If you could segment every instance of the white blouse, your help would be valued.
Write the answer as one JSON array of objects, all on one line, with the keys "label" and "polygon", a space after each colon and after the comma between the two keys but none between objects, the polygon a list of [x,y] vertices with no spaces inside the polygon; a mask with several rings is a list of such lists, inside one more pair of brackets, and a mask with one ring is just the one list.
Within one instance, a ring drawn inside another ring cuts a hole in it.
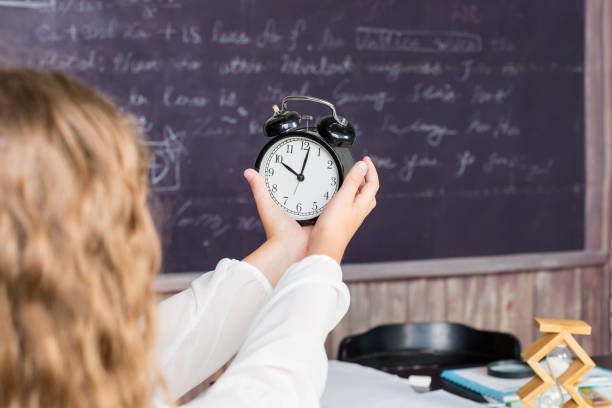
[{"label": "white blouse", "polygon": [[[320,397],[324,389],[327,372],[327,359],[324,348],[325,338],[345,314],[349,305],[349,292],[342,280],[341,268],[332,258],[322,255],[312,255],[293,265],[287,270],[274,289],[258,269],[245,262],[226,259],[219,262],[215,270],[193,281],[190,288],[160,303],[158,346],[159,360],[171,394],[177,398],[213,374],[233,356],[238,353],[226,371],[212,387],[183,407],[261,407],[269,408],[318,407]],[[154,402],[154,407],[166,407],[163,396],[159,395]]]}]

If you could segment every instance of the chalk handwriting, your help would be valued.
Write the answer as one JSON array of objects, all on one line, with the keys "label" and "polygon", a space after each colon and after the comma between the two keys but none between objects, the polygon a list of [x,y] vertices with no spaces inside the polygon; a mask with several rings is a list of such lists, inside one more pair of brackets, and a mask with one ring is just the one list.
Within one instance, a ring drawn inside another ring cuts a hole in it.
[{"label": "chalk handwriting", "polygon": [[182,94],[177,94],[174,87],[170,86],[165,88],[163,98],[163,102],[164,106],[171,107],[182,107],[201,108],[206,106],[209,102],[208,98],[202,95],[192,95],[190,96]]},{"label": "chalk handwriting", "polygon": [[[226,223],[221,215],[214,213],[204,213],[189,217],[185,216],[179,218],[176,224],[179,228],[190,227],[197,227],[201,229],[209,230],[214,238],[218,238],[227,232],[231,228],[230,224]],[[207,241],[204,241],[204,246],[208,246]]]},{"label": "chalk handwriting", "polygon": [[378,170],[391,170],[395,169],[399,164],[395,161],[394,161],[392,157],[386,156],[382,156],[374,154],[368,154],[374,164]]},{"label": "chalk handwriting", "polygon": [[280,43],[283,38],[283,36],[277,33],[276,28],[276,23],[274,19],[268,19],[265,24],[264,31],[258,35],[255,41],[255,45],[260,48],[262,48]]},{"label": "chalk handwriting", "polygon": [[32,0],[0,0],[0,7],[13,7],[20,8],[43,9],[54,9],[56,4],[54,0],[38,0],[40,1]]},{"label": "chalk handwriting", "polygon": [[263,62],[253,59],[248,59],[238,56],[236,56],[226,63],[221,63],[218,70],[219,74],[224,75],[242,75],[257,74],[265,71],[266,67]]},{"label": "chalk handwriting", "polygon": [[496,125],[489,122],[482,121],[479,117],[476,117],[470,121],[466,129],[466,134],[480,134],[489,133],[495,137],[506,136],[515,137],[520,135],[521,131],[519,126],[512,123],[510,114],[505,114],[497,121]]},{"label": "chalk handwriting", "polygon": [[158,29],[158,34],[167,42],[177,40],[187,45],[196,45],[202,43],[202,36],[200,28],[198,26],[192,25],[176,26],[170,23],[167,23],[166,26],[159,30]]},{"label": "chalk handwriting", "polygon": [[400,170],[399,175],[400,180],[407,183],[413,180],[413,177],[416,169],[421,168],[432,168],[437,167],[441,165],[437,159],[432,157],[424,156],[422,157],[415,153],[410,156],[404,156],[404,167]]},{"label": "chalk handwriting", "polygon": [[349,54],[338,60],[330,60],[325,56],[321,56],[318,61],[306,61],[300,56],[296,56],[285,54],[281,57],[281,64],[280,73],[283,74],[301,76],[312,76],[310,75],[321,76],[346,75],[351,73],[354,68],[353,58]]},{"label": "chalk handwriting", "polygon": [[286,95],[306,95],[310,94],[310,90],[311,86],[309,81],[304,81],[299,87],[295,88],[286,88],[283,84],[279,83],[271,84],[267,84],[263,85],[263,89],[258,92],[257,100],[261,102],[271,102],[277,105]]},{"label": "chalk handwriting", "polygon": [[427,142],[430,146],[435,147],[439,146],[443,142],[444,137],[457,135],[457,130],[446,127],[446,126],[433,123],[429,123],[418,119],[413,121],[409,124],[404,126],[399,126],[395,123],[390,115],[385,115],[382,126],[382,130],[397,135],[403,135],[411,133],[416,133],[425,134]]},{"label": "chalk handwriting", "polygon": [[160,141],[154,141],[150,140],[145,142],[151,151],[151,157],[149,165],[149,178],[151,185],[151,190],[157,192],[171,192],[180,190],[181,186],[181,158],[188,152],[182,142],[185,137],[185,131],[175,131],[171,126],[165,126],[163,134],[164,138]]},{"label": "chalk handwriting", "polygon": [[128,24],[124,31],[122,36],[126,39],[137,40],[147,40],[151,35],[141,24],[140,22],[136,22]]},{"label": "chalk handwriting", "polygon": [[355,36],[356,46],[358,50],[378,51],[398,51],[420,53],[480,53],[482,49],[482,41],[480,36],[475,34],[460,32],[439,32],[422,30],[418,31],[414,30],[399,30],[384,28],[365,27],[359,26],[356,30]]},{"label": "chalk handwriting", "polygon": [[160,72],[162,69],[162,61],[155,59],[138,59],[130,52],[126,53],[120,52],[113,57],[113,69],[115,72],[124,73],[136,74],[144,72]]},{"label": "chalk handwriting", "polygon": [[261,221],[258,217],[254,216],[239,216],[237,219],[236,229],[240,231],[254,231],[263,232],[264,230],[263,225]]},{"label": "chalk handwriting", "polygon": [[459,81],[467,81],[473,74],[482,75],[490,75],[493,73],[493,69],[489,65],[482,62],[475,62],[472,58],[461,62],[461,74],[458,78]]},{"label": "chalk handwriting", "polygon": [[330,28],[326,27],[323,31],[322,35],[323,37],[321,41],[318,46],[318,49],[322,50],[331,49],[336,49],[344,47],[345,43],[344,39],[335,36]]},{"label": "chalk handwriting", "polygon": [[247,45],[251,43],[251,38],[246,32],[242,31],[230,31],[224,30],[223,21],[217,20],[213,25],[212,29],[211,42],[220,44],[225,45],[225,44],[240,45]]},{"label": "chalk handwriting", "polygon": [[288,49],[289,52],[294,52],[297,48],[298,42],[302,34],[306,31],[307,25],[305,19],[298,19],[293,25],[289,35],[289,41],[290,43]]},{"label": "chalk handwriting", "polygon": [[349,92],[344,90],[345,85],[351,81],[347,79],[339,83],[333,91],[333,95],[336,101],[337,106],[341,106],[350,103],[371,103],[375,111],[379,112],[383,110],[386,104],[394,100],[396,97],[389,95],[388,91],[362,92]]},{"label": "chalk handwriting", "polygon": [[525,174],[525,180],[531,182],[535,177],[548,174],[555,163],[553,160],[549,160],[545,163],[543,165],[531,163],[526,163],[523,158],[516,156],[508,157],[495,152],[490,154],[488,158],[481,167],[485,173],[491,173],[498,169],[509,169],[513,170],[515,169]]},{"label": "chalk handwriting", "polygon": [[225,88],[221,88],[219,97],[218,104],[221,107],[232,107],[236,106],[237,102],[237,95],[236,91],[232,90],[229,90]]},{"label": "chalk handwriting", "polygon": [[55,7],[55,12],[62,14],[67,14],[68,12],[85,13],[93,13],[101,11],[108,9],[113,8],[114,5],[107,1],[99,0],[57,0]]},{"label": "chalk handwriting", "polygon": [[43,70],[54,69],[76,72],[95,71],[104,72],[104,67],[102,61],[102,57],[98,55],[97,50],[92,50],[85,54],[82,54],[77,51],[71,53],[65,54],[55,51],[49,51],[42,54],[34,65]]},{"label": "chalk handwriting", "polygon": [[413,103],[436,101],[453,104],[456,103],[460,96],[448,82],[440,86],[431,84],[418,83],[414,86],[412,95],[408,97],[408,100]]},{"label": "chalk handwriting", "polygon": [[468,167],[475,164],[475,156],[468,150],[462,152],[457,154],[457,170],[455,173],[455,177],[462,177],[465,173]]},{"label": "chalk handwriting", "polygon": [[473,91],[471,102],[473,104],[481,104],[490,103],[499,104],[504,102],[511,95],[513,91],[513,87],[503,88],[499,88],[492,90],[486,89],[480,85],[475,85]]},{"label": "chalk handwriting", "polygon": [[182,57],[182,58],[171,61],[171,66],[177,71],[187,71],[191,72],[200,70],[202,67],[202,60],[191,59],[187,57]]},{"label": "chalk handwriting", "polygon": [[522,133],[520,129],[517,125],[512,124],[510,115],[506,115],[500,119],[495,128],[493,132],[493,136],[497,137],[502,136],[509,136],[513,137],[518,136]]},{"label": "chalk handwriting", "polygon": [[396,82],[402,74],[403,75],[410,74],[435,77],[440,76],[443,72],[442,66],[440,62],[427,61],[420,63],[404,63],[400,62],[384,63],[370,64],[366,65],[366,72],[386,74],[387,81],[392,82]]},{"label": "chalk handwriting", "polygon": [[140,93],[136,87],[132,87],[130,90],[129,97],[129,104],[133,106],[138,106],[147,105],[149,102],[148,98],[144,95]]}]

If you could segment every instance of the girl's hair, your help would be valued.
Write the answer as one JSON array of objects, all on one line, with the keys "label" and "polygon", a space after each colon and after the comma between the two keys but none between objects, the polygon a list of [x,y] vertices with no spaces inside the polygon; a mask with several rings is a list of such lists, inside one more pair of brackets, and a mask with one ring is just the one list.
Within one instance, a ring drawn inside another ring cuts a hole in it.
[{"label": "girl's hair", "polygon": [[0,407],[144,407],[150,405],[153,393],[162,381],[153,353],[156,328],[153,281],[160,262],[160,245],[147,205],[147,168],[146,151],[138,131],[106,99],[90,88],[56,72],[50,73],[0,67]]}]

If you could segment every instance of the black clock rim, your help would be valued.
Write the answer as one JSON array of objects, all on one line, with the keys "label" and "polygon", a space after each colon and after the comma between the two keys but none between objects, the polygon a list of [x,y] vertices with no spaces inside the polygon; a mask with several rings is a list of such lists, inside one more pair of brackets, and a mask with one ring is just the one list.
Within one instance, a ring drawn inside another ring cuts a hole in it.
[{"label": "black clock rim", "polygon": [[[254,168],[259,174],[260,170],[260,167],[266,152],[269,148],[280,140],[296,136],[308,138],[316,142],[325,148],[329,152],[336,164],[336,166],[339,170],[338,183],[338,191],[341,187],[344,180],[344,167],[335,151],[322,137],[315,133],[302,130],[296,130],[275,137],[264,145],[259,154],[256,160]],[[315,223],[319,216],[317,216],[312,218],[303,220],[295,220],[301,225],[312,225]]]}]

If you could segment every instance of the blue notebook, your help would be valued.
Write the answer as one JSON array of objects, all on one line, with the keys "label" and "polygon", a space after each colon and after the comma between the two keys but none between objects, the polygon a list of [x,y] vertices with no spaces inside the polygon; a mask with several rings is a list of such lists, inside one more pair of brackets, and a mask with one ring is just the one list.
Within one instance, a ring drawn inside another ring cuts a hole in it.
[{"label": "blue notebook", "polygon": [[532,378],[512,379],[506,379],[493,377],[488,375],[486,366],[451,370],[444,370],[441,375],[442,378],[477,393],[504,403],[518,402],[521,399],[516,395],[516,391],[529,381]]},{"label": "blue notebook", "polygon": [[[516,393],[519,389],[531,379],[531,377],[519,379],[508,379],[493,377],[487,374],[487,370],[486,366],[451,370],[444,370],[440,377],[477,393],[504,403],[518,402],[520,399]],[[584,381],[584,386],[590,383],[603,384],[605,383],[612,384],[612,371],[599,367],[595,367],[582,377],[579,381]]]}]

